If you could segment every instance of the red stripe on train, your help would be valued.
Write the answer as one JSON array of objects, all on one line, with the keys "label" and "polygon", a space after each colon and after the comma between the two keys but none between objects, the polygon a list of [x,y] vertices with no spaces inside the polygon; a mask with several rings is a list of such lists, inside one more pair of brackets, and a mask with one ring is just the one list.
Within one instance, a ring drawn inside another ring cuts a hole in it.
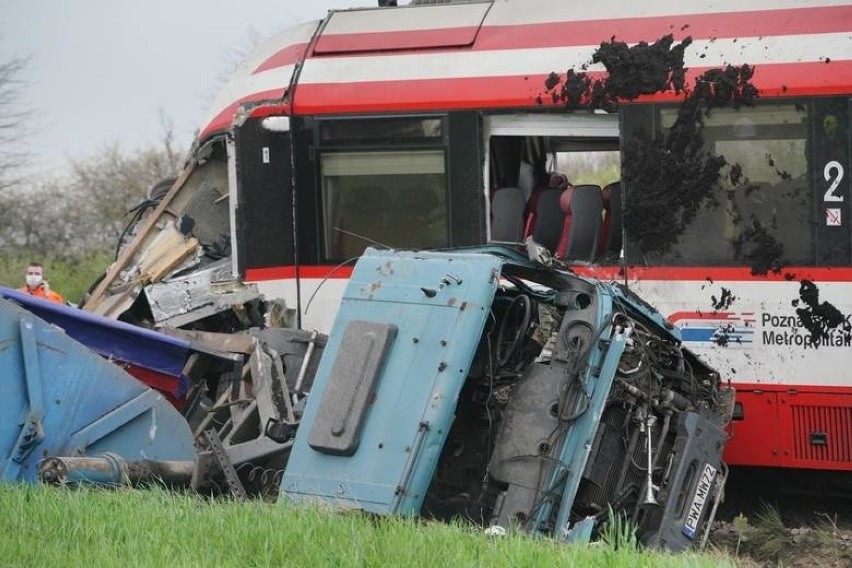
[{"label": "red stripe on train", "polygon": [[[537,97],[541,97],[542,106],[557,106],[546,93],[544,87],[546,75],[535,75],[389,81],[302,84],[295,90],[294,113],[301,115],[343,113],[470,109],[507,108],[537,106]],[[753,82],[764,97],[843,94],[852,92],[852,60],[828,62],[809,62],[757,65]],[[651,97],[643,97],[641,101],[662,100],[675,101],[683,98],[671,92]],[[696,77],[711,67],[689,69],[688,75],[690,85]],[[589,73],[593,77],[601,77],[604,73]]]},{"label": "red stripe on train", "polygon": [[[628,267],[629,280],[686,281],[690,282],[699,281],[728,282],[732,281],[751,282],[811,280],[821,282],[852,282],[852,267],[788,267],[780,274],[771,273],[765,276],[753,275],[748,267],[693,267],[672,266],[668,267]],[[300,277],[310,279],[347,279],[351,277],[353,266],[304,265],[299,267]],[[281,266],[280,267],[250,268],[246,270],[245,281],[252,282],[291,279],[296,278],[296,266]],[[573,268],[574,272],[582,276],[593,277],[602,280],[624,280],[624,275],[620,267],[612,266],[600,266],[594,267],[582,266]]]},{"label": "red stripe on train", "polygon": [[[784,9],[708,14],[693,14],[638,18],[498,26],[484,26],[477,37],[476,49],[503,49],[595,45],[614,36],[617,40],[629,43],[653,40],[665,34],[674,34],[676,38],[690,36],[695,40],[729,38],[762,37],[788,35],[845,32],[851,28],[852,12],[848,6]],[[601,30],[609,30],[605,37],[601,37]]]},{"label": "red stripe on train", "polygon": [[230,104],[219,112],[205,127],[203,131],[197,136],[198,140],[203,140],[213,134],[230,129],[234,118],[240,106],[248,103],[268,101],[274,104],[278,103],[282,100],[287,87],[286,84],[279,89],[264,91],[245,96]]},{"label": "red stripe on train", "polygon": [[256,74],[272,69],[302,62],[309,45],[310,44],[306,42],[285,46],[268,58],[256,68],[251,73]]},{"label": "red stripe on train", "polygon": [[421,49],[425,48],[438,47],[466,46],[472,44],[476,37],[478,28],[474,26],[403,31],[333,34],[324,34],[319,38],[313,51],[314,55],[335,54],[356,52]]},{"label": "red stripe on train", "polygon": [[[824,282],[852,282],[852,267],[812,267],[796,266],[786,267],[779,273],[771,272],[765,275],[754,275],[749,267],[657,266],[659,267],[628,267],[627,271],[629,280],[691,281],[700,281],[775,282],[808,280]],[[572,270],[579,274],[604,280],[624,280],[624,274],[620,267],[601,266],[597,267],[576,267]]]},{"label": "red stripe on train", "polygon": [[[300,278],[311,279],[348,279],[352,276],[353,266],[343,266],[316,265],[305,265],[298,267]],[[245,277],[245,281],[250,282],[255,282],[292,279],[296,278],[297,267],[293,266],[281,266],[279,267],[251,268],[246,269]]]},{"label": "red stripe on train", "polygon": [[[301,84],[296,91],[294,113],[303,115],[341,113],[468,109],[509,108],[537,106],[537,96],[542,98],[542,106],[557,107],[544,91],[545,75],[493,77],[321,84]],[[852,93],[852,60],[779,64],[765,64],[758,66],[753,82],[765,97],[825,95],[838,95]],[[263,101],[281,101],[288,85],[283,85],[279,88],[260,92],[245,96],[225,107],[205,126],[198,139],[203,140],[212,134],[229,129],[239,106],[248,102]],[[672,92],[651,97],[644,97],[644,101],[680,100]],[[690,69],[688,76],[694,77],[708,68]],[[601,78],[604,73],[589,73],[591,77]]]},{"label": "red stripe on train", "polygon": [[728,13],[683,14],[638,18],[620,18],[593,20],[500,25],[482,25],[477,36],[476,27],[467,26],[450,28],[397,31],[324,34],[318,40],[312,56],[321,57],[325,54],[371,55],[364,52],[377,51],[445,48],[468,45],[475,36],[475,42],[469,50],[478,51],[596,45],[614,36],[617,40],[632,43],[652,40],[669,33],[681,38],[690,36],[696,40],[726,38],[765,37],[788,35],[848,32],[852,13],[848,6],[818,7],[748,11]]}]

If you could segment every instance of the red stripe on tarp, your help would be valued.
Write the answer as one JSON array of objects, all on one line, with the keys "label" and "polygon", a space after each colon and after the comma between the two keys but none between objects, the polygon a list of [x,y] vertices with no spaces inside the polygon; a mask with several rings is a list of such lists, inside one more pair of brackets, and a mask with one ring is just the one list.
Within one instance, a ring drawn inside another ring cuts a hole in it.
[{"label": "red stripe on tarp", "polygon": [[[726,282],[731,281],[755,282],[811,280],[821,282],[852,282],[852,267],[785,267],[780,274],[769,273],[765,276],[753,275],[748,267],[697,267],[668,266],[664,267],[628,267],[629,280],[685,281],[689,282],[700,281]],[[299,267],[300,278],[315,279],[350,279],[353,269],[351,265],[342,266],[320,265],[304,265]],[[281,266],[279,267],[257,268],[247,269],[245,280],[249,282],[289,279],[296,278],[296,266]],[[571,269],[580,276],[593,277],[605,281],[610,280],[621,281],[625,278],[622,269],[616,266],[578,266]]]},{"label": "red stripe on tarp", "polygon": [[268,70],[295,64],[304,60],[305,54],[308,48],[309,43],[304,42],[284,47],[268,58],[255,69],[251,74],[257,74]]},{"label": "red stripe on tarp", "polygon": [[462,27],[435,29],[426,29],[406,31],[330,34],[320,36],[313,51],[314,54],[342,54],[354,52],[421,49],[427,48],[468,46],[474,43],[479,26],[466,26]]},{"label": "red stripe on tarp", "polygon": [[476,37],[472,50],[477,51],[595,45],[613,38],[628,43],[653,41],[667,34],[673,34],[679,40],[689,36],[696,40],[725,38],[766,37],[789,35],[848,32],[852,24],[852,10],[847,6],[817,7],[696,14],[676,14],[661,16],[501,25],[483,25],[479,30],[474,26],[452,28],[378,32],[327,34],[321,36],[313,53],[318,55],[351,53],[361,55],[367,51],[422,49],[469,45]]},{"label": "red stripe on tarp", "polygon": [[[541,106],[558,106],[545,91],[544,85],[547,75],[534,75],[392,81],[374,81],[339,83],[300,84],[296,91],[293,106],[295,114],[305,115],[343,113],[423,111],[531,107],[540,106],[536,98],[541,97]],[[828,62],[810,62],[757,65],[752,83],[758,88],[762,97],[829,95],[840,95],[852,92],[852,60]],[[639,102],[682,100],[682,96],[669,92],[640,98]],[[687,73],[688,84],[693,84],[696,77],[714,67],[691,68]],[[605,77],[605,72],[589,73],[592,78]]]},{"label": "red stripe on tarp", "polygon": [[156,390],[165,396],[174,407],[181,409],[185,401],[186,387],[185,380],[181,377],[176,377],[146,368],[118,361],[113,361],[118,365],[124,367],[126,372],[144,384]]}]

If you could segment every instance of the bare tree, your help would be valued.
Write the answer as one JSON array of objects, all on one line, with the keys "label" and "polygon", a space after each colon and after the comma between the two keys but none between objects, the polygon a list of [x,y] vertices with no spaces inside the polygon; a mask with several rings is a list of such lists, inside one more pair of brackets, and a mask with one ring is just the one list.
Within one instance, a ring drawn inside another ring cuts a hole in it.
[{"label": "bare tree", "polygon": [[122,232],[127,212],[145,198],[152,185],[165,178],[176,175],[174,155],[170,155],[163,149],[147,149],[129,155],[122,152],[117,145],[111,145],[98,154],[89,159],[73,162],[69,193],[84,201],[89,209],[100,222],[99,236],[107,242],[115,242]]},{"label": "bare tree", "polygon": [[161,116],[164,131],[159,144],[130,153],[123,152],[117,144],[110,145],[89,158],[73,161],[69,175],[50,179],[30,180],[11,191],[0,194],[0,253],[16,252],[64,258],[71,258],[95,251],[113,250],[129,218],[128,211],[145,199],[151,187],[165,178],[174,177],[180,168],[182,155],[175,149],[170,121]]},{"label": "bare tree", "polygon": [[14,185],[20,181],[18,175],[21,165],[28,159],[28,154],[22,147],[23,128],[27,119],[31,117],[31,112],[20,106],[21,73],[29,62],[28,58],[13,58],[0,63],[0,192]]}]

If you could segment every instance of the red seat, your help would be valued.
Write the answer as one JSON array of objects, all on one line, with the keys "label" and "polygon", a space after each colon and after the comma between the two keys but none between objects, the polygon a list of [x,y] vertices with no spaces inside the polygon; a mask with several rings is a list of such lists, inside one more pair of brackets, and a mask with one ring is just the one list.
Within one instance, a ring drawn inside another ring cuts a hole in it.
[{"label": "red seat", "polygon": [[[543,192],[546,192],[552,196],[553,190],[571,187],[570,183],[565,175],[558,172],[550,174],[547,185],[539,185],[534,188],[527,202],[524,214],[524,224],[523,237],[524,239],[535,234],[539,217],[538,212],[540,199]],[[539,244],[547,245],[539,241]],[[538,231],[541,232],[541,227]]]},{"label": "red seat", "polygon": [[592,261],[596,254],[600,232],[603,205],[600,186],[595,185],[578,185],[563,192],[559,201],[559,207],[564,213],[564,220],[556,251],[556,257],[560,259]]},{"label": "red seat", "polygon": [[603,188],[602,192],[603,204],[603,215],[601,229],[601,237],[598,242],[597,253],[599,257],[604,255],[609,241],[609,233],[612,220],[612,211],[611,207],[612,191],[612,183]]},{"label": "red seat", "polygon": [[564,190],[559,199],[559,205],[564,215],[564,219],[559,241],[555,253],[556,258],[564,258],[566,253],[570,234],[571,225],[573,221],[573,214],[571,210],[571,202],[575,188],[571,187]]}]

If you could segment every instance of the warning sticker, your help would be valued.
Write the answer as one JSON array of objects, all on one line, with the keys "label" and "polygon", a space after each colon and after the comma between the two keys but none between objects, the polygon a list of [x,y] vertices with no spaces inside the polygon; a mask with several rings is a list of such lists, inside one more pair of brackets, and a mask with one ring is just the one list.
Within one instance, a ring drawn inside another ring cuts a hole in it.
[{"label": "warning sticker", "polygon": [[841,217],[841,209],[837,208],[827,208],[826,211],[826,226],[842,226]]}]

